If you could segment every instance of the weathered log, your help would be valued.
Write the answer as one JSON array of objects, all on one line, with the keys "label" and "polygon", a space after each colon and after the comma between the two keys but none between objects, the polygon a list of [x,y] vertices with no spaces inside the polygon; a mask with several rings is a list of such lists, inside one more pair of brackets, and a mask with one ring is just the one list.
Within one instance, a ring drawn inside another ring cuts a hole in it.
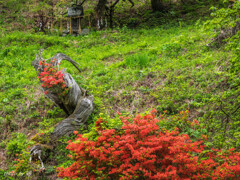
[{"label": "weathered log", "polygon": [[[65,119],[57,124],[53,132],[49,136],[50,141],[54,141],[59,138],[66,135],[70,135],[73,131],[77,130],[82,126],[86,126],[86,122],[89,116],[93,111],[93,96],[87,96],[84,90],[79,86],[71,75],[64,70],[62,70],[63,75],[64,74],[63,78],[66,84],[66,87],[68,87],[68,91],[66,95],[62,96],[59,95],[52,90],[42,86],[43,91],[47,91],[49,92],[45,95],[58,106],[65,111],[67,115],[70,115]],[[78,67],[79,64],[66,55],[61,53],[58,53],[53,57],[47,60],[54,66],[58,67],[62,60],[66,60],[70,62],[80,71]],[[45,67],[39,62],[44,60],[42,56],[43,50],[40,50],[39,54],[36,55],[36,59],[30,64],[37,70],[38,77],[42,71],[43,72]],[[37,155],[40,161],[42,162],[41,158],[41,154],[42,150],[41,145],[38,144],[31,148],[31,156]],[[54,144],[56,143],[51,143]],[[44,168],[43,164],[42,165]]]},{"label": "weathered log", "polygon": [[82,126],[86,125],[86,122],[90,114],[92,113],[93,109],[92,97],[88,97],[90,98],[84,98],[80,99],[78,104],[74,112],[67,118],[58,124],[55,128],[53,134],[54,137],[60,137],[62,136],[71,134],[74,130],[78,129]]},{"label": "weathered log", "polygon": [[[83,95],[83,93],[81,89],[75,81],[71,75],[66,72],[63,72],[66,70],[61,70],[64,75],[64,80],[66,84],[69,89],[69,92],[64,97],[60,96],[57,94],[46,88],[43,88],[44,91],[48,90],[49,93],[45,95],[51,100],[58,106],[65,111],[68,115],[72,114],[76,107],[79,100]],[[81,70],[77,67],[78,63],[77,63],[69,57],[64,54],[60,53],[58,53],[53,57],[48,60],[50,64],[51,64],[58,67],[60,63],[62,60],[66,60],[70,62],[80,71]],[[36,59],[30,64],[35,68],[39,77],[40,73],[44,71],[44,66],[40,65],[40,61],[44,60],[42,56],[42,54],[43,50],[40,50],[39,54],[36,55]],[[40,82],[42,82],[41,79]]]}]

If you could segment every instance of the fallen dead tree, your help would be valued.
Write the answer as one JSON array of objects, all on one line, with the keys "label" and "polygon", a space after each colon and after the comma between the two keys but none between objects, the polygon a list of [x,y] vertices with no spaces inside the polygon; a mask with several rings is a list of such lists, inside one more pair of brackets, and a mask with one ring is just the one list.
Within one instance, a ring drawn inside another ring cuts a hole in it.
[{"label": "fallen dead tree", "polygon": [[[53,132],[49,136],[49,140],[48,144],[55,144],[56,140],[66,135],[70,135],[73,131],[78,130],[81,126],[86,126],[86,122],[89,116],[93,111],[93,97],[87,95],[86,91],[79,86],[71,75],[67,73],[65,69],[59,71],[59,65],[62,60],[66,60],[73,64],[80,72],[80,70],[78,67],[79,64],[66,55],[61,53],[56,54],[55,56],[47,60],[43,59],[42,54],[43,50],[40,50],[39,54],[36,55],[36,59],[30,64],[35,68],[40,81],[42,84],[43,82],[42,89],[46,96],[48,98],[52,101],[66,113],[68,117],[56,125]],[[41,157],[42,151],[47,147],[43,144],[38,144],[31,148],[31,159],[37,157],[41,162],[43,169],[44,167]],[[57,76],[58,74],[59,79],[55,79],[50,76],[43,76],[46,74],[55,70],[53,69],[58,69]],[[60,84],[60,82],[62,86],[52,86],[55,84]],[[44,82],[48,82],[48,86],[43,84]]]}]

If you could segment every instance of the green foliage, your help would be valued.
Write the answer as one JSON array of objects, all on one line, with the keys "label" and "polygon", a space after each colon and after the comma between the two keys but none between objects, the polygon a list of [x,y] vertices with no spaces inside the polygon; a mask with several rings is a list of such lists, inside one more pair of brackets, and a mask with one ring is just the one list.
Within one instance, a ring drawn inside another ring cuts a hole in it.
[{"label": "green foliage", "polygon": [[13,168],[14,166],[14,170],[13,170],[8,173],[12,176],[18,177],[19,178],[23,178],[29,176],[30,176],[31,170],[32,172],[34,168],[33,167],[29,162],[30,157],[30,153],[25,151],[24,150],[21,154],[17,154],[17,155],[13,162],[11,163],[14,163]]},{"label": "green foliage", "polygon": [[[96,115],[94,121],[95,123],[92,123],[89,128],[88,132],[83,132],[85,137],[91,140],[95,140],[99,137],[98,128],[96,127],[96,122],[100,120],[104,123],[101,124],[103,129],[113,129],[120,130],[123,124],[122,125],[122,121],[120,117],[121,113],[118,112],[116,116],[113,118],[112,118],[107,114],[100,113],[99,115],[100,117],[99,119]],[[82,132],[81,130],[80,132]]]},{"label": "green foliage", "polygon": [[[17,32],[11,33],[3,32],[1,40],[3,50],[0,54],[1,74],[0,86],[4,91],[0,91],[0,100],[4,118],[2,128],[6,122],[6,115],[18,111],[15,119],[23,119],[32,122],[31,127],[49,128],[64,118],[64,114],[54,108],[41,94],[38,99],[34,93],[39,86],[38,81],[31,81],[37,77],[30,64],[40,47],[45,47],[44,57],[48,58],[59,52],[65,53],[80,64],[82,73],[78,74],[67,62],[63,62],[62,67],[66,67],[68,72],[72,74],[78,83],[95,97],[95,112],[89,120],[90,124],[96,120],[95,115],[100,113],[107,114],[112,118],[117,110],[124,112],[137,113],[140,109],[155,105],[159,111],[168,110],[168,114],[175,114],[187,108],[194,113],[194,117],[201,117],[202,121],[207,119],[208,131],[222,128],[221,125],[217,128],[208,123],[225,117],[222,113],[216,112],[210,116],[212,120],[209,119],[209,112],[216,110],[219,103],[219,99],[223,98],[222,92],[229,95],[223,99],[227,100],[231,93],[236,95],[237,89],[228,87],[237,87],[238,81],[238,44],[237,37],[224,49],[216,49],[206,48],[205,43],[211,31],[203,31],[197,26],[188,26],[186,27],[166,27],[167,31],[161,27],[149,30],[141,29],[137,30],[121,29],[114,31],[93,32],[87,36],[73,37],[66,37],[48,36],[40,34],[32,34]],[[16,129],[20,121],[14,120],[12,115],[8,117],[12,130]],[[31,101],[29,105],[23,99]],[[25,118],[28,113],[31,119]],[[230,67],[224,64],[230,62]],[[232,100],[226,103],[231,105]],[[234,118],[238,119],[235,112]]]},{"label": "green foliage", "polygon": [[[19,131],[29,135],[33,130],[40,132],[46,129],[50,132],[56,124],[67,116],[62,111],[44,97],[34,70],[30,65],[40,48],[45,48],[43,55],[46,59],[60,52],[66,54],[80,64],[81,73],[77,72],[67,61],[60,65],[67,68],[67,72],[71,73],[80,86],[87,90],[94,98],[95,109],[88,121],[89,129],[85,136],[93,140],[99,136],[93,124],[98,120],[99,114],[106,123],[106,128],[119,129],[122,125],[116,112],[118,111],[124,114],[134,114],[145,111],[154,106],[160,112],[167,110],[166,114],[170,116],[177,114],[185,109],[189,109],[189,116],[187,120],[183,118],[179,120],[172,118],[158,125],[164,128],[172,128],[171,124],[178,127],[182,132],[187,134],[192,138],[198,138],[201,134],[208,135],[207,146],[212,147],[218,147],[222,148],[239,147],[239,110],[233,113],[239,105],[239,56],[239,33],[233,36],[225,46],[218,49],[206,45],[212,34],[211,30],[203,30],[201,23],[189,25],[181,20],[182,24],[178,22],[150,29],[134,29],[122,28],[91,33],[85,36],[72,37],[72,36],[61,37],[54,35],[33,34],[20,32],[10,32],[1,28],[0,41],[0,112],[1,116],[0,121],[1,137],[4,141],[0,144],[0,148],[6,148],[8,141],[17,146],[17,152],[25,148],[18,144],[16,138],[10,139],[9,132]],[[70,164],[70,160],[66,158],[67,152],[62,145],[52,155],[52,159],[57,158],[52,164]],[[199,128],[190,125],[194,119],[199,119]],[[10,156],[14,154],[15,149],[9,145]],[[224,112],[230,115],[229,121],[226,120],[227,116]],[[57,151],[61,152],[57,157]],[[51,166],[49,171],[53,171]]]},{"label": "green foliage", "polygon": [[46,168],[46,171],[56,171],[56,167],[57,165],[64,166],[68,166],[73,163],[73,161],[72,159],[68,157],[69,151],[65,148],[69,140],[73,140],[76,136],[77,135],[72,135],[69,137],[63,137],[59,139],[58,140],[58,146],[51,151],[49,157],[55,165],[54,167]]},{"label": "green foliage", "polygon": [[8,143],[6,147],[7,153],[9,155],[13,157],[16,157],[16,154],[19,154],[30,145],[33,143],[29,142],[25,134],[19,133],[13,133],[12,132],[11,139]]},{"label": "green foliage", "polygon": [[125,61],[127,67],[132,67],[130,68],[138,67],[142,68],[147,66],[149,62],[150,61],[148,56],[145,54],[140,54],[136,55],[128,56]]},{"label": "green foliage", "polygon": [[[51,133],[55,125],[67,116],[63,112],[46,99],[41,91],[35,71],[30,65],[40,48],[44,48],[44,58],[49,58],[60,52],[69,56],[80,64],[81,73],[77,72],[69,63],[65,62],[60,66],[67,68],[67,72],[71,73],[76,81],[94,97],[95,110],[88,120],[88,130],[78,129],[90,140],[97,140],[99,136],[95,123],[101,117],[104,129],[114,129],[121,133],[122,122],[120,118],[115,112],[119,111],[125,116],[131,116],[154,107],[160,112],[167,111],[158,117],[163,118],[158,124],[159,128],[173,130],[177,126],[181,134],[188,134],[191,139],[195,140],[200,138],[207,139],[206,144],[208,148],[216,147],[224,149],[235,147],[239,150],[240,144],[240,107],[240,86],[240,57],[239,30],[232,34],[232,30],[239,22],[239,1],[235,1],[232,7],[228,3],[221,1],[215,2],[216,7],[212,7],[211,19],[202,25],[202,21],[207,18],[206,10],[213,1],[184,1],[187,3],[169,6],[168,12],[152,12],[150,8],[150,1],[135,1],[135,8],[130,8],[129,3],[122,1],[117,5],[114,18],[116,26],[123,27],[112,30],[93,32],[85,36],[71,37],[73,36],[60,37],[56,34],[52,35],[45,35],[41,33],[30,33],[10,30],[17,29],[31,29],[34,22],[26,17],[42,14],[48,15],[53,11],[49,0],[44,1],[14,0],[0,1],[0,95],[0,140],[1,151],[7,150],[8,160],[4,163],[10,167],[8,171],[0,170],[0,179],[11,179],[32,178],[41,175],[38,171],[40,162],[29,164],[29,154],[25,151],[27,146],[32,144],[25,135],[39,132],[34,140],[44,143],[49,141],[42,133]],[[67,157],[68,151],[65,147],[69,138],[63,138],[59,146],[50,153],[51,162],[47,161],[46,166],[46,174],[54,174],[57,165],[66,167],[72,164],[73,160]],[[54,15],[58,17],[66,12],[67,1],[54,1]],[[207,46],[212,37],[217,38],[224,31],[224,45],[217,49],[213,46]],[[86,14],[94,13],[95,1],[89,3],[85,9]],[[13,157],[18,153],[22,154],[14,161]],[[192,23],[201,16],[197,24]],[[14,164],[19,167],[16,174]],[[183,109],[187,109],[191,112],[187,113]],[[128,29],[128,28],[140,27],[137,29]],[[75,134],[70,139],[76,138]],[[27,12],[30,7],[31,13]]]},{"label": "green foliage", "polygon": [[217,86],[223,90],[219,94],[212,98],[211,104],[213,110],[208,111],[204,118],[204,123],[207,125],[208,131],[213,132],[208,134],[213,135],[214,141],[218,147],[224,148],[233,146],[238,147],[240,143],[239,138],[239,132],[238,128],[239,120],[239,105],[240,103],[239,98],[239,94],[240,90],[238,85],[240,81],[239,80],[239,41],[239,34],[240,26],[239,15],[240,1],[235,1],[231,6],[225,1],[226,5],[220,8],[214,7],[211,8],[212,12],[211,15],[213,18],[205,23],[205,28],[210,29],[214,29],[215,33],[211,35],[214,39],[213,43],[219,46],[225,43],[225,47],[221,47],[226,51],[230,50],[234,52],[227,62],[229,64],[225,69],[228,71],[224,72],[218,70],[218,76],[222,76],[217,82]]},{"label": "green foliage", "polygon": [[6,171],[1,169],[0,170],[0,180],[3,180],[7,178],[9,180],[14,180],[14,178],[9,175],[11,174]]},{"label": "green foliage", "polygon": [[215,7],[211,7],[210,10],[212,10],[211,16],[215,19],[213,19],[211,21],[211,25],[218,29],[226,29],[230,27],[233,27],[238,20],[239,22],[239,13],[240,3],[239,1],[235,1],[235,2],[231,8],[230,7],[226,8],[221,8],[219,9]]},{"label": "green foliage", "polygon": [[214,29],[215,33],[213,36],[217,41],[218,39],[218,43],[221,43],[228,38],[236,34],[240,29],[240,21],[239,17],[240,13],[240,3],[239,1],[235,1],[232,6],[225,7],[219,8],[213,6],[209,9],[212,11],[211,16],[213,17],[212,19],[205,22],[205,27],[209,29]]},{"label": "green foliage", "polygon": [[196,119],[191,121],[189,118],[189,111],[187,110],[183,111],[180,111],[180,113],[173,116],[171,116],[167,115],[167,111],[164,111],[164,113],[160,115],[161,120],[158,124],[161,129],[173,130],[177,127],[179,131],[180,134],[186,134],[193,140],[195,140],[200,139],[204,137],[206,138],[207,136],[207,129],[205,128],[203,123],[199,124],[199,120],[198,122]]},{"label": "green foliage", "polygon": [[182,48],[180,44],[176,43],[170,43],[168,44],[164,44],[162,47],[162,53],[166,54],[167,57],[177,57],[179,54]]}]

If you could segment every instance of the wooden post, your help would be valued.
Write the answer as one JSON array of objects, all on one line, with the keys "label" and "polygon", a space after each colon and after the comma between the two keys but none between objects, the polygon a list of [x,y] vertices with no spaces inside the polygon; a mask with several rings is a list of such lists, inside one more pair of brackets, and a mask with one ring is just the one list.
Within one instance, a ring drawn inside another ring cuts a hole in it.
[{"label": "wooden post", "polygon": [[82,31],[81,26],[81,17],[79,17],[79,33],[80,35]]},{"label": "wooden post", "polygon": [[70,36],[72,33],[72,20],[70,16],[69,20],[70,18]]}]

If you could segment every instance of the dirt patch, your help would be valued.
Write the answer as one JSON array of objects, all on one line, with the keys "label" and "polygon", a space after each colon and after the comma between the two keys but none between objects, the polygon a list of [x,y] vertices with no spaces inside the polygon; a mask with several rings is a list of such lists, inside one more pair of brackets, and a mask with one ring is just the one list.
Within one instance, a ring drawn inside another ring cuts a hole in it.
[{"label": "dirt patch", "polygon": [[109,57],[104,59],[104,64],[107,66],[112,65],[110,64],[116,63],[124,60],[123,59],[122,57],[117,57],[111,56]]},{"label": "dirt patch", "polygon": [[8,168],[6,161],[7,160],[5,151],[4,150],[0,150],[0,169],[7,170]]},{"label": "dirt patch", "polygon": [[111,117],[114,117],[117,111],[122,112],[127,112],[133,115],[146,111],[146,107],[149,109],[151,109],[157,106],[158,103],[156,98],[150,95],[150,92],[145,92],[141,90],[136,90],[130,91],[128,92],[123,89],[122,89],[108,93],[107,98],[108,96],[108,100],[111,99],[111,105],[108,106],[112,108],[110,109],[108,109],[108,114],[109,113]]},{"label": "dirt patch", "polygon": [[114,117],[117,111],[130,113],[131,115],[135,115],[139,113],[145,112],[146,110],[150,110],[157,107],[159,105],[158,100],[153,94],[156,94],[158,90],[163,84],[165,80],[165,78],[161,78],[158,74],[154,72],[150,72],[142,79],[138,81],[134,82],[129,82],[125,85],[132,88],[131,89],[133,90],[125,90],[124,88],[120,89],[114,91],[106,92],[106,99],[105,103],[106,107],[110,107],[112,108],[108,108],[107,113],[112,117]]}]

